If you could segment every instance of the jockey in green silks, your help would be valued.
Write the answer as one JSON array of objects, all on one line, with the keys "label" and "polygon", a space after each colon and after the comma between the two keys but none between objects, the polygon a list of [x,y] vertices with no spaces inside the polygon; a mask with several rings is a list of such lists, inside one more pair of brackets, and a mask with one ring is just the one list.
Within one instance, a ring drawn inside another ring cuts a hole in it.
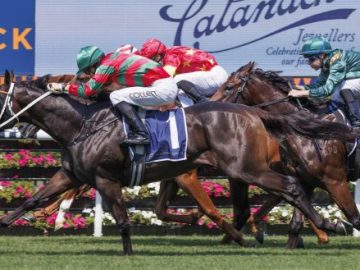
[{"label": "jockey in green silks", "polygon": [[336,107],[345,105],[347,110],[349,119],[352,125],[360,127],[360,52],[351,51],[347,51],[339,49],[332,49],[331,45],[326,39],[319,37],[315,37],[305,42],[302,48],[301,54],[308,59],[310,67],[316,70],[320,70],[320,74],[316,83],[314,84],[302,86],[295,86],[295,89],[290,91],[289,96],[296,97],[330,98],[332,102]]}]

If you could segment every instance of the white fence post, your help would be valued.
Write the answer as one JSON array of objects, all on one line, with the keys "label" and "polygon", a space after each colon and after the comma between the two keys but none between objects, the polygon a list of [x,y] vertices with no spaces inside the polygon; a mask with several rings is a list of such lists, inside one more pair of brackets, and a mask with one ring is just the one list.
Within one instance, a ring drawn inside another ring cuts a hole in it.
[{"label": "white fence post", "polygon": [[99,193],[100,192],[96,191],[95,210],[94,230],[94,232],[93,237],[100,237],[103,235],[102,232],[102,219],[103,215],[102,202],[102,198]]},{"label": "white fence post", "polygon": [[[356,183],[355,192],[354,197],[356,205],[359,211],[360,211],[360,179],[358,179]],[[355,229],[354,227],[353,232],[353,236],[356,237],[360,237],[360,231]]]}]

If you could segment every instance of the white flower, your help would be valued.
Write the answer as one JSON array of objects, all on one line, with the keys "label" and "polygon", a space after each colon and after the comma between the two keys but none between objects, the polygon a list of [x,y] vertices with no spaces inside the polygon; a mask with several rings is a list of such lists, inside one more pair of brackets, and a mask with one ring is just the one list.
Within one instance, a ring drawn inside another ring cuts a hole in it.
[{"label": "white flower", "polygon": [[289,214],[287,210],[284,210],[281,214],[282,217],[287,217]]},{"label": "white flower", "polygon": [[155,225],[159,225],[159,226],[163,224],[162,221],[156,218],[152,218],[150,221],[150,223]]},{"label": "white flower", "polygon": [[91,213],[93,210],[94,209],[88,208],[84,208],[82,211],[82,213],[87,214]]}]

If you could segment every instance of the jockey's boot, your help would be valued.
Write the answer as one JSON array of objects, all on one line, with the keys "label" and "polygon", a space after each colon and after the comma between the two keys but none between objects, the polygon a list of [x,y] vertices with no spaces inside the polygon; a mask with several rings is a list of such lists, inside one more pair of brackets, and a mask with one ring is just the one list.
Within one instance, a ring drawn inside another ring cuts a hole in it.
[{"label": "jockey's boot", "polygon": [[128,137],[124,142],[130,145],[143,145],[150,144],[150,140],[148,132],[145,125],[144,124],[139,117],[134,107],[126,102],[122,101],[114,106],[117,111],[123,115],[126,119],[132,130],[131,131],[130,135],[128,135]]},{"label": "jockey's boot", "polygon": [[189,81],[185,80],[180,80],[182,81],[177,82],[177,86],[181,89],[196,103],[201,103],[206,102],[208,101],[206,97],[203,95],[197,90],[195,85]]},{"label": "jockey's boot", "polygon": [[340,93],[344,100],[347,107],[347,111],[351,125],[354,127],[360,127],[360,103],[356,96],[354,94],[350,89],[342,89]]},{"label": "jockey's boot", "polygon": [[360,120],[355,117],[350,117],[351,126],[354,127],[360,128]]}]

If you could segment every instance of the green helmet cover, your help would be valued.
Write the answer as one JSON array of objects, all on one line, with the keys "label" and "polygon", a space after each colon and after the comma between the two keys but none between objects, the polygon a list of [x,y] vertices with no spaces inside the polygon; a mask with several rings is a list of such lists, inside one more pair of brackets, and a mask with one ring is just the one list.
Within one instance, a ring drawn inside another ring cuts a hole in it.
[{"label": "green helmet cover", "polygon": [[84,70],[100,61],[104,56],[105,54],[100,49],[95,46],[87,46],[82,48],[81,48],[78,54],[77,55],[77,65],[79,69],[80,70],[76,73],[78,74],[83,72]]},{"label": "green helmet cover", "polygon": [[301,55],[317,55],[321,53],[328,53],[332,51],[332,48],[330,43],[326,39],[319,37],[314,37],[305,42],[302,48]]}]

